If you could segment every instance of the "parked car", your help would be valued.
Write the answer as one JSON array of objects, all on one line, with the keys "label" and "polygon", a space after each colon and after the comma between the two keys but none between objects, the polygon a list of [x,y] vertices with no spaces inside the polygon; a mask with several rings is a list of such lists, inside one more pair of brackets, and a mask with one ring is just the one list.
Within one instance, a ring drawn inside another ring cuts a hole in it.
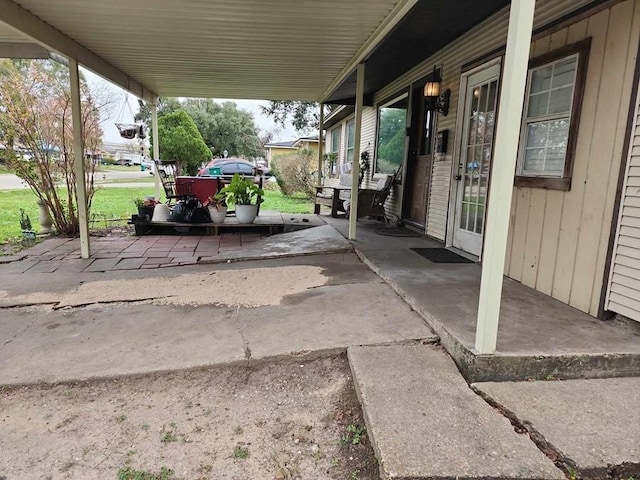
[{"label": "parked car", "polygon": [[259,167],[248,161],[237,158],[228,158],[224,159],[215,159],[211,161],[204,167],[200,169],[198,176],[211,176],[208,170],[212,167],[220,167],[222,176],[232,176],[237,173],[244,176],[252,176],[256,175],[271,176],[271,172],[269,168],[265,167]]}]

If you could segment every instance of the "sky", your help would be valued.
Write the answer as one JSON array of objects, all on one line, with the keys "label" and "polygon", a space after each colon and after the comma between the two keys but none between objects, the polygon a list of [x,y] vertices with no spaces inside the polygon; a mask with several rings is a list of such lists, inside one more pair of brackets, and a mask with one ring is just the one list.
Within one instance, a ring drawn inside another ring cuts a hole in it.
[{"label": "sky", "polygon": [[[114,124],[117,122],[122,123],[134,122],[130,110],[134,113],[138,110],[138,104],[137,97],[131,94],[127,93],[119,87],[103,79],[99,76],[83,68],[83,73],[90,86],[95,86],[99,88],[109,88],[113,93],[117,100],[110,117],[102,119],[103,137],[103,142],[120,142],[122,140]],[[295,139],[300,135],[289,124],[284,130],[281,126],[276,126],[272,119],[261,114],[259,106],[268,104],[267,100],[238,100],[214,99],[218,102],[231,101],[236,103],[240,109],[246,110],[252,114],[261,135],[268,131],[273,131],[274,135],[273,142],[286,141]],[[125,104],[125,98],[128,98],[129,108]]]}]

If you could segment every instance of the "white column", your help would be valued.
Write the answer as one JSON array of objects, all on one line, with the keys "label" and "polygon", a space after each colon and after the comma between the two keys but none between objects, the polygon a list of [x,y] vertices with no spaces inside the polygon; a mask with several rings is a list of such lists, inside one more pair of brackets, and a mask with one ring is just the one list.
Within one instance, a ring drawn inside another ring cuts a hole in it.
[{"label": "white column", "polygon": [[355,115],[354,149],[353,153],[352,174],[351,199],[349,221],[349,231],[348,236],[350,240],[356,240],[356,231],[358,202],[358,183],[360,171],[359,165],[360,155],[360,147],[362,123],[363,98],[364,94],[364,83],[365,67],[364,63],[360,63],[357,68],[356,100]]},{"label": "white column", "polygon": [[85,259],[90,257],[90,243],[88,221],[88,214],[86,188],[86,180],[84,147],[82,135],[82,123],[80,89],[78,64],[75,59],[69,58],[70,86],[72,113],[73,138],[74,152],[74,170],[76,182],[76,200],[80,234],[81,257]]},{"label": "white column", "polygon": [[494,146],[494,157],[492,166],[482,264],[482,271],[475,344],[476,351],[481,354],[493,354],[496,349],[498,324],[502,293],[503,279],[513,185],[522,117],[535,6],[535,0],[512,0],[506,51]]},{"label": "white column", "polygon": [[318,175],[317,186],[322,186],[322,173],[324,150],[324,105],[322,102],[320,105],[319,119],[318,152]]},{"label": "white column", "polygon": [[[154,161],[159,160],[159,149],[158,126],[157,103],[157,98],[156,101],[151,104],[151,119],[152,127],[153,159]],[[161,181],[158,170],[159,169],[154,167],[155,193],[155,199],[159,202],[163,191]]]}]

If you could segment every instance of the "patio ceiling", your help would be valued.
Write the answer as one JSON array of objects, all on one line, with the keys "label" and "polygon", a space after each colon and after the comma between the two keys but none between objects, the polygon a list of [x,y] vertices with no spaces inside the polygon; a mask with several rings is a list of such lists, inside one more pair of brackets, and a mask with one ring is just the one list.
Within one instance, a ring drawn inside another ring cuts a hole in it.
[{"label": "patio ceiling", "polygon": [[[165,96],[233,98],[318,100],[348,77],[356,64],[364,59],[418,0],[325,0],[321,1],[279,0],[208,0],[108,0],[0,0],[0,42],[36,41],[61,54],[75,57],[84,66],[147,99],[154,95]],[[16,35],[16,29],[29,35]]]}]

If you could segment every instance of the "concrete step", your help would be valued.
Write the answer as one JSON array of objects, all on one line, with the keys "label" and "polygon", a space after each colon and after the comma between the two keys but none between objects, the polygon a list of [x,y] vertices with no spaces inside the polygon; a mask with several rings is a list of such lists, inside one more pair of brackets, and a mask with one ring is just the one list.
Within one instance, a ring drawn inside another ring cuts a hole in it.
[{"label": "concrete step", "polygon": [[425,479],[563,479],[563,474],[535,445],[526,434],[518,434],[507,419],[470,389],[447,354],[438,346],[406,346],[349,347],[348,355],[357,393],[363,408],[369,436],[379,461],[382,479]]}]

